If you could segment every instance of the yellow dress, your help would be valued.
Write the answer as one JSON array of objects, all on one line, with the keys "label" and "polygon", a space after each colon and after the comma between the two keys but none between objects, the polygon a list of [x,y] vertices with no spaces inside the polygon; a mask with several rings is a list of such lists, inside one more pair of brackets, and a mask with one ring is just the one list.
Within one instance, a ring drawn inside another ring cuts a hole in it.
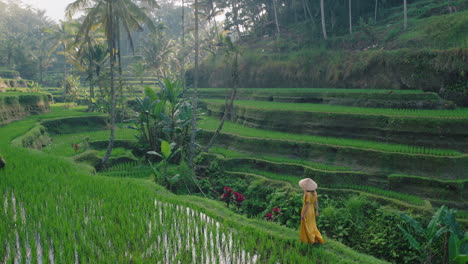
[{"label": "yellow dress", "polygon": [[319,231],[316,224],[316,218],[314,205],[317,201],[317,195],[315,192],[314,196],[311,192],[306,192],[303,199],[304,204],[301,212],[301,216],[302,216],[306,208],[307,203],[309,203],[309,208],[305,215],[304,220],[301,219],[300,234],[300,239],[302,242],[311,244],[316,243],[324,243],[322,236]]}]

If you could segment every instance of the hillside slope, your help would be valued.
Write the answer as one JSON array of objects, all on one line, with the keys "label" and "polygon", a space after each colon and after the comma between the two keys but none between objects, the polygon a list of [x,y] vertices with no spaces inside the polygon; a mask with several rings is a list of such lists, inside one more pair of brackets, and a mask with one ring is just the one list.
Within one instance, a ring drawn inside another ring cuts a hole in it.
[{"label": "hillside slope", "polygon": [[[316,36],[311,36],[302,24],[295,24],[285,29],[280,38],[250,36],[237,43],[243,52],[240,61],[240,87],[271,87],[321,87],[395,89],[420,89],[439,93],[442,97],[456,102],[460,105],[468,105],[468,36],[468,12],[466,5],[459,5],[457,11],[447,14],[439,8],[431,7],[431,1],[417,1],[409,6],[409,27],[405,32],[400,18],[401,10],[390,10],[386,17],[377,24],[361,22],[352,35],[337,36],[325,41]],[[221,54],[204,60],[201,72],[200,87],[232,87],[232,75],[230,65]]]}]

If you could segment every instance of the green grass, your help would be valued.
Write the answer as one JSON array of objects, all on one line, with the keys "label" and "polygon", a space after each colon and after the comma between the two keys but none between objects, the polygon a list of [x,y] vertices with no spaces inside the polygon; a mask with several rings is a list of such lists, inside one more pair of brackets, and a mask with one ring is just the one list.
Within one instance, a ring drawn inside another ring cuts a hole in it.
[{"label": "green grass", "polygon": [[[394,116],[422,117],[445,118],[459,118],[468,119],[468,108],[461,108],[453,110],[428,110],[396,109],[374,108],[345,106],[318,104],[300,103],[302,104],[292,103],[271,102],[263,101],[243,101],[237,100],[234,105],[258,109],[281,110],[308,112],[319,112],[332,113],[353,114],[375,115]],[[224,100],[210,99],[205,100],[206,101],[211,103],[224,104]]]},{"label": "green grass", "polygon": [[354,171],[351,169],[346,167],[336,166],[318,163],[297,159],[290,159],[281,157],[277,157],[257,155],[243,153],[228,149],[216,147],[210,148],[210,153],[222,154],[226,158],[251,158],[258,159],[275,162],[280,163],[285,163],[305,165],[318,170],[334,172],[332,171]]},{"label": "green grass", "polygon": [[[4,256],[10,255],[6,262],[13,262],[16,252],[20,252],[22,261],[26,259],[28,244],[31,251],[31,260],[36,263],[39,258],[48,262],[49,252],[53,252],[54,263],[72,263],[77,255],[79,263],[154,263],[155,259],[168,263],[217,263],[226,251],[235,263],[242,251],[251,256],[258,255],[258,263],[316,263],[318,258],[321,263],[386,263],[356,252],[330,239],[322,247],[310,247],[298,242],[298,231],[260,220],[252,220],[226,209],[222,203],[194,196],[177,196],[148,180],[108,177],[90,174],[86,168],[58,155],[25,149],[12,147],[9,142],[16,137],[25,133],[40,120],[44,119],[45,115],[28,118],[0,128],[0,147],[2,155],[7,162],[6,168],[0,170],[0,212],[0,240],[2,245],[0,249],[0,259],[4,260]],[[48,115],[57,118],[79,113],[74,110],[55,109]],[[223,235],[233,243],[218,243]],[[205,229],[208,235],[204,236]]]},{"label": "green grass", "polygon": [[[457,151],[448,149],[437,149],[406,145],[398,144],[390,144],[378,142],[353,139],[326,137],[308,135],[296,134],[274,131],[244,127],[245,126],[230,122],[225,122],[222,132],[234,134],[247,137],[294,141],[308,142],[320,144],[332,145],[340,147],[350,147],[380,151],[408,154],[442,156],[463,156],[463,154]],[[206,130],[215,131],[219,124],[219,120],[211,117],[204,117],[204,119],[199,122],[199,127]]]}]

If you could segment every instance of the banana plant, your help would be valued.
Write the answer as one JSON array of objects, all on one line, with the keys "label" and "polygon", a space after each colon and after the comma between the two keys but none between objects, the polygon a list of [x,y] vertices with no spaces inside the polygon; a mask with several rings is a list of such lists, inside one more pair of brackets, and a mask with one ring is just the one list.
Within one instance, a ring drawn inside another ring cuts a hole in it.
[{"label": "banana plant", "polygon": [[137,98],[136,101],[135,111],[137,112],[137,116],[136,120],[137,128],[141,133],[137,136],[138,141],[142,144],[144,149],[149,149],[154,150],[159,149],[159,139],[161,138],[161,134],[162,128],[160,122],[162,118],[161,115],[164,111],[165,105],[165,101],[160,99],[156,93],[151,87],[147,86],[145,89],[145,98]]},{"label": "banana plant", "polygon": [[401,218],[410,226],[409,230],[399,224],[398,227],[401,231],[403,235],[408,241],[411,247],[415,249],[419,252],[422,263],[432,263],[433,259],[436,254],[433,251],[433,247],[436,242],[442,235],[446,234],[446,250],[445,254],[449,256],[451,263],[467,263],[465,262],[459,262],[467,259],[467,250],[468,244],[462,233],[460,228],[455,218],[455,209],[449,209],[445,206],[441,206],[435,213],[426,228],[425,228],[418,222],[409,216],[403,213],[400,213]]},{"label": "banana plant", "polygon": [[161,143],[161,149],[160,153],[153,151],[148,151],[147,154],[156,156],[162,159],[155,167],[150,161],[149,163],[154,173],[156,182],[161,184],[170,190],[173,190],[173,185],[180,181],[182,179],[180,174],[173,175],[169,175],[167,170],[170,160],[181,151],[181,148],[177,148],[176,144],[174,143],[169,144],[169,142],[163,140]]}]

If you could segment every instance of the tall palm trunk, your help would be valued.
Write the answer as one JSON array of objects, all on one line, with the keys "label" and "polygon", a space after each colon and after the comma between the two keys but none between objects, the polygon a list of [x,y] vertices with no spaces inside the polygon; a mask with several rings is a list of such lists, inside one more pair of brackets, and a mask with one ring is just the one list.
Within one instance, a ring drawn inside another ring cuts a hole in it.
[{"label": "tall palm trunk", "polygon": [[277,12],[276,0],[272,0],[273,2],[273,7],[275,20],[277,32],[277,36],[279,37],[280,35],[280,31]]},{"label": "tall palm trunk", "polygon": [[404,0],[404,30],[406,30],[408,25],[407,10],[407,0]]},{"label": "tall palm trunk", "polygon": [[90,98],[88,106],[88,111],[92,111],[93,109],[93,100],[95,96],[94,93],[93,74],[93,66],[92,68],[93,62],[91,47],[91,45],[92,44],[88,43],[88,74],[89,84]]},{"label": "tall palm trunk", "polygon": [[349,30],[350,34],[354,33],[352,31],[352,0],[349,0]]},{"label": "tall palm trunk", "polygon": [[292,3],[292,7],[294,11],[294,20],[296,24],[298,22],[297,11],[297,3],[296,1],[298,0],[293,0]]},{"label": "tall palm trunk", "polygon": [[198,89],[199,67],[199,25],[198,4],[198,0],[195,0],[195,61],[194,84],[194,91],[192,101],[192,123],[191,134],[190,147],[189,164],[193,171],[194,167],[195,149],[196,142],[197,120],[196,121],[197,116],[198,98]]},{"label": "tall palm trunk", "polygon": [[233,82],[233,86],[229,103],[228,105],[227,99],[225,104],[224,113],[220,123],[217,129],[206,146],[204,151],[209,152],[209,150],[212,146],[214,144],[215,140],[220,133],[226,120],[227,120],[229,113],[232,112],[233,108],[233,104],[237,93],[237,89],[239,85],[239,76],[238,57],[238,53],[239,52],[235,51],[236,52],[235,54],[232,71]]},{"label": "tall palm trunk", "polygon": [[[237,33],[239,38],[240,38],[240,29],[238,21],[238,9],[237,0],[232,0],[232,8],[234,17],[234,21],[236,28]],[[197,0],[196,2],[198,2]]]},{"label": "tall palm trunk", "polygon": [[324,1],[325,0],[321,0],[320,5],[321,3],[321,14],[322,28],[324,39],[327,40],[327,34],[325,20],[324,2]]},{"label": "tall palm trunk", "polygon": [[182,18],[181,16],[182,22],[182,41],[181,66],[181,77],[184,93],[186,89],[185,68],[185,9],[184,0],[182,0]]},{"label": "tall palm trunk", "polygon": [[[114,78],[115,55],[116,53],[115,40],[114,17],[111,15],[109,18],[109,28],[110,36],[108,36],[108,44],[110,51],[110,75],[111,81],[110,79],[111,93],[111,125],[109,141],[108,146],[106,153],[102,159],[101,164],[102,166],[106,163],[110,156],[113,148],[115,136],[116,111],[116,104]],[[109,14],[113,14],[113,10],[112,1],[108,1]]]},{"label": "tall palm trunk", "polygon": [[120,96],[121,100],[120,101],[120,106],[122,110],[124,106],[123,101],[124,91],[122,67],[121,50],[121,44],[120,27],[120,23],[118,19],[116,19],[116,31],[117,51],[117,59],[118,59],[117,63],[118,67],[119,85]]},{"label": "tall palm trunk", "polygon": [[374,17],[374,22],[377,23],[377,19],[378,5],[378,0],[375,0],[375,4]]}]

